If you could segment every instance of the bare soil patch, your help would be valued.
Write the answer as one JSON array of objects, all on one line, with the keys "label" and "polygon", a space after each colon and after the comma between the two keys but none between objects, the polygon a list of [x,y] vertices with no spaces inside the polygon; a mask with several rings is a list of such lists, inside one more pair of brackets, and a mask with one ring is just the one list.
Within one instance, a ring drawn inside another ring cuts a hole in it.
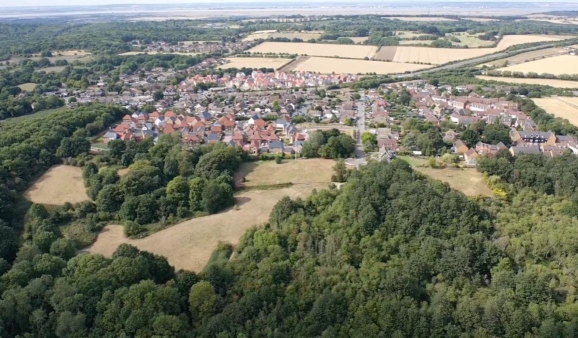
[{"label": "bare soil patch", "polygon": [[64,205],[66,202],[75,203],[86,201],[90,199],[86,193],[82,176],[82,168],[64,165],[60,165],[51,168],[35,182],[33,186],[29,188],[25,195],[26,198],[35,203],[50,205]]},{"label": "bare soil patch", "polygon": [[293,69],[296,71],[317,72],[324,74],[338,73],[361,74],[373,73],[374,72],[378,74],[390,74],[403,73],[407,71],[414,71],[430,67],[426,65],[375,61],[358,60],[331,58],[313,57],[301,63]]},{"label": "bare soil patch", "polygon": [[554,116],[566,119],[571,123],[578,127],[578,98],[574,97],[551,97],[547,98],[532,99],[536,104]]},{"label": "bare soil patch", "polygon": [[367,57],[372,58],[377,51],[377,47],[373,46],[357,45],[320,44],[318,43],[294,43],[272,42],[265,42],[249,50],[249,52],[256,53],[293,54],[313,56],[338,57],[360,59]]},{"label": "bare soil patch", "polygon": [[503,83],[526,84],[531,84],[551,86],[557,88],[578,88],[578,82],[572,81],[552,79],[539,79],[523,78],[503,77],[481,76],[477,76],[475,77],[483,80],[505,82]]},{"label": "bare soil patch", "polygon": [[229,62],[219,67],[223,69],[232,68],[269,68],[278,69],[289,63],[293,59],[281,58],[263,58],[257,57],[253,58],[245,57],[238,57],[236,58],[226,58]]}]

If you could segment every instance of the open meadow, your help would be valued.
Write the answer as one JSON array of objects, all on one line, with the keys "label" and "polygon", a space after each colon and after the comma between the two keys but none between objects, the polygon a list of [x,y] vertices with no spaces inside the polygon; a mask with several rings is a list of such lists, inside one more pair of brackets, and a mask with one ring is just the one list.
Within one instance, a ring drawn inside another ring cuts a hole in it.
[{"label": "open meadow", "polygon": [[25,196],[31,202],[48,205],[62,205],[68,202],[73,203],[77,203],[89,200],[83,180],[82,175],[82,168],[64,165],[59,165],[51,168],[35,182],[33,186],[26,191]]},{"label": "open meadow", "polygon": [[371,58],[377,53],[377,46],[353,45],[323,44],[315,43],[295,43],[273,42],[265,42],[249,50],[249,52],[254,53],[293,54],[315,56],[352,58],[356,59]]},{"label": "open meadow", "polygon": [[479,172],[474,168],[452,168],[448,167],[441,169],[432,168],[427,166],[428,159],[417,158],[406,156],[400,156],[399,158],[406,161],[411,165],[413,169],[433,179],[442,181],[449,184],[451,188],[459,191],[468,196],[478,196],[493,197],[493,194],[491,190],[484,181],[483,174]]},{"label": "open meadow", "polygon": [[122,226],[118,225],[107,226],[99,235],[95,243],[85,250],[88,252],[102,254],[109,258],[119,245],[125,243],[133,245],[141,249],[165,256],[176,269],[186,269],[199,272],[203,269],[219,242],[226,242],[236,245],[246,230],[254,226],[258,226],[268,220],[270,212],[277,202],[285,196],[306,198],[315,189],[323,189],[329,185],[334,161],[317,159],[287,161],[282,164],[277,164],[273,161],[243,164],[237,176],[246,178],[245,186],[256,186],[291,182],[295,185],[287,188],[266,190],[251,189],[236,194],[237,207],[213,215],[192,219],[178,224],[141,239],[129,239],[125,237]]},{"label": "open meadow", "polygon": [[543,85],[550,86],[556,88],[571,88],[575,89],[578,88],[578,82],[574,81],[551,79],[527,78],[500,77],[495,76],[476,76],[476,78],[489,81],[497,81],[506,83],[523,84],[530,84]]},{"label": "open meadow", "polygon": [[264,58],[256,57],[252,58],[248,57],[238,57],[234,58],[227,58],[228,63],[218,67],[222,69],[235,68],[272,68],[276,70],[284,66],[293,60],[292,59],[282,58]]},{"label": "open meadow", "polygon": [[495,48],[470,48],[466,49],[448,48],[415,47],[405,46],[385,46],[381,48],[374,59],[379,60],[389,60],[395,62],[415,63],[438,64],[444,64],[450,62],[478,57],[497,52],[518,44],[561,40],[567,37],[548,35],[505,35]]},{"label": "open meadow", "polygon": [[568,55],[561,55],[542,59],[519,64],[498,69],[496,70],[502,71],[521,72],[525,74],[532,72],[540,74],[546,73],[555,75],[570,74],[578,74],[578,56]]},{"label": "open meadow", "polygon": [[431,67],[426,65],[422,65],[405,63],[400,63],[376,61],[357,60],[332,58],[312,57],[294,67],[293,70],[295,71],[318,72],[324,74],[338,73],[361,74],[365,74],[374,72],[378,74],[393,74],[419,70]]},{"label": "open meadow", "polygon": [[26,91],[31,92],[36,88],[37,84],[35,83],[25,83],[17,86],[22,90]]},{"label": "open meadow", "polygon": [[578,126],[578,97],[551,97],[549,98],[543,98],[533,99],[536,105],[547,111],[549,113],[553,115],[567,120],[574,125]]}]

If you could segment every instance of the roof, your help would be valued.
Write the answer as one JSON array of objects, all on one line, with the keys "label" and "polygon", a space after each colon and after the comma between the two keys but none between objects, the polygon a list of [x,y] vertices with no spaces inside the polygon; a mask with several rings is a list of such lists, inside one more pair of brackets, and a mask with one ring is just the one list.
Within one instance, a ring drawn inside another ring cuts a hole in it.
[{"label": "roof", "polygon": [[284,147],[284,145],[282,141],[271,141],[269,144],[269,148],[272,149],[283,149]]}]

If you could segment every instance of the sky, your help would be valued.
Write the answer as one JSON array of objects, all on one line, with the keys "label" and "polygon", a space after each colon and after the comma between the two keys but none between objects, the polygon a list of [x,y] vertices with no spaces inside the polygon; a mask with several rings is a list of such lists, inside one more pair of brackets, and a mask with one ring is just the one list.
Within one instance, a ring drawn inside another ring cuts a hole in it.
[{"label": "sky", "polygon": [[[189,0],[0,0],[0,7],[40,6],[63,6],[96,5],[125,4],[160,4],[165,3],[169,4],[184,3],[214,3],[237,2],[249,2],[253,3],[264,2],[280,2],[284,0],[268,0],[264,1],[256,0],[195,0]],[[573,3],[578,2],[578,0],[540,0],[536,1],[528,0],[506,0],[506,2],[518,2],[522,1],[526,2],[560,2]],[[463,1],[461,0],[423,0],[420,2],[435,1],[442,2],[459,1]],[[308,2],[308,0],[288,0],[291,2]],[[314,0],[314,2],[322,2],[325,0]],[[483,2],[483,0],[474,0],[474,2]],[[395,2],[403,0],[391,0]],[[340,0],[334,1],[331,2],[339,2]],[[492,1],[501,1],[499,0],[489,0]]]}]

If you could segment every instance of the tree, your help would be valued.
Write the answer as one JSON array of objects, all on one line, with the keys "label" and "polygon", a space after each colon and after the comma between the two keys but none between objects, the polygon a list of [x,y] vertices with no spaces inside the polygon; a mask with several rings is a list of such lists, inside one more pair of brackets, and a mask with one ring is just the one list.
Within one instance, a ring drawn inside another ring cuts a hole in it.
[{"label": "tree", "polygon": [[223,183],[218,183],[214,181],[210,181],[206,186],[203,192],[203,198],[202,196],[201,206],[206,212],[211,214],[230,206],[231,206],[235,203],[231,186]]},{"label": "tree", "polygon": [[181,176],[177,176],[167,184],[166,195],[168,202],[174,207],[175,211],[178,207],[189,208],[189,184],[185,178]]},{"label": "tree", "polygon": [[206,184],[205,180],[199,177],[190,180],[189,187],[189,203],[191,211],[195,212],[196,211],[200,211],[202,208],[201,203],[203,196],[203,192],[205,188]]},{"label": "tree", "polygon": [[160,91],[155,91],[153,94],[153,98],[155,101],[159,101],[163,99],[164,98],[164,94],[163,91],[158,90]]},{"label": "tree", "polygon": [[74,157],[78,156],[78,155],[87,153],[90,149],[90,142],[86,138],[74,137],[68,138],[63,138],[59,147],[56,152],[56,155],[61,158]]},{"label": "tree", "polygon": [[485,143],[494,144],[502,143],[505,145],[509,145],[511,141],[509,133],[510,132],[509,128],[502,124],[498,123],[499,124],[490,124],[485,127],[482,135],[482,139]]},{"label": "tree", "polygon": [[334,169],[334,173],[331,180],[334,182],[346,182],[347,180],[348,173],[344,160],[341,159],[336,162],[336,164],[333,169]]},{"label": "tree", "polygon": [[479,141],[479,137],[478,133],[473,130],[469,129],[468,129],[461,133],[460,138],[469,148],[474,147]]},{"label": "tree", "polygon": [[199,326],[200,322],[207,319],[211,315],[215,313],[218,299],[213,286],[208,281],[200,281],[191,287],[189,295],[189,308],[193,325]]},{"label": "tree", "polygon": [[115,212],[119,210],[122,205],[124,201],[124,196],[120,189],[118,185],[114,184],[108,184],[103,187],[100,191],[95,201],[97,206],[97,211],[108,212]]}]

